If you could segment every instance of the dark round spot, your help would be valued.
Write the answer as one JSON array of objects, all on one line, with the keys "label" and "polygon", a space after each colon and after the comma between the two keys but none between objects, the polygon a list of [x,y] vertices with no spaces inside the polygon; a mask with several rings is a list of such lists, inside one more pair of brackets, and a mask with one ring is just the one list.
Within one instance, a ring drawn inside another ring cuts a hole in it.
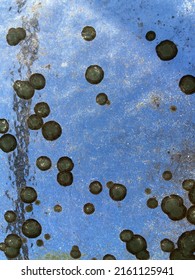
[{"label": "dark round spot", "polygon": [[94,28],[90,26],[85,26],[82,31],[81,34],[84,40],[88,41],[92,41],[96,36],[96,32]]},{"label": "dark round spot", "polygon": [[25,236],[29,238],[34,238],[38,237],[41,233],[42,232],[42,228],[40,224],[37,220],[33,219],[29,219],[25,221],[22,226],[22,231]]},{"label": "dark round spot", "polygon": [[59,172],[57,175],[57,179],[58,183],[62,186],[70,186],[73,182],[73,177],[72,173],[67,171],[62,171],[64,172]]},{"label": "dark round spot", "polygon": [[7,120],[5,119],[0,119],[0,133],[2,134],[7,133],[7,132],[9,129],[9,124]]},{"label": "dark round spot", "polygon": [[31,187],[24,187],[21,189],[20,196],[21,200],[25,203],[33,203],[37,198],[37,193],[35,189]]},{"label": "dark round spot", "polygon": [[108,96],[104,93],[99,93],[96,97],[96,102],[100,105],[104,105],[108,103]]},{"label": "dark round spot", "polygon": [[194,204],[195,204],[195,186],[193,187],[189,190],[188,197],[191,203]]},{"label": "dark round spot", "polygon": [[24,28],[18,27],[17,29],[16,27],[16,32],[18,37],[20,41],[25,39],[26,37],[26,32]]},{"label": "dark round spot", "polygon": [[49,121],[45,123],[42,128],[42,134],[45,139],[51,141],[53,141],[57,139],[61,136],[62,132],[62,129],[60,125],[55,121]]},{"label": "dark round spot", "polygon": [[70,256],[74,259],[79,259],[81,257],[81,253],[79,249],[76,249],[72,248],[70,252]]},{"label": "dark round spot", "polygon": [[152,192],[150,188],[146,188],[145,191],[145,193],[148,195],[152,193],[150,192]]},{"label": "dark round spot", "polygon": [[152,209],[156,208],[157,206],[158,208],[158,203],[157,199],[153,197],[154,198],[149,198],[147,201],[147,206]]},{"label": "dark round spot", "polygon": [[174,105],[172,105],[171,104],[170,109],[172,112],[176,112],[177,111],[177,107]]},{"label": "dark round spot", "polygon": [[25,211],[28,212],[32,212],[33,210],[33,206],[32,205],[28,205],[25,207]]},{"label": "dark round spot", "polygon": [[100,66],[96,65],[92,65],[88,67],[85,73],[85,77],[88,82],[92,84],[98,84],[103,80],[104,76],[104,72],[102,68]]},{"label": "dark round spot", "polygon": [[84,213],[88,215],[93,214],[95,212],[95,208],[93,204],[91,203],[86,203],[83,208]]},{"label": "dark round spot", "polygon": [[126,187],[124,185],[120,184],[114,184],[109,190],[109,194],[112,199],[116,201],[120,201],[124,199],[126,197],[127,191]]},{"label": "dark round spot", "polygon": [[43,246],[44,244],[43,240],[39,239],[36,241],[36,245],[39,247]]},{"label": "dark round spot", "polygon": [[144,250],[146,250],[147,246],[146,240],[143,237],[139,235],[134,235],[131,239],[131,240],[126,243],[126,248],[128,252],[132,254],[136,254]]},{"label": "dark round spot", "polygon": [[16,234],[10,234],[8,235],[7,235],[4,241],[4,242],[6,245],[7,246],[12,247],[17,249],[21,248],[22,244],[22,241],[20,237]]},{"label": "dark round spot", "polygon": [[54,211],[57,212],[61,212],[62,210],[62,206],[61,206],[58,204],[54,206]]},{"label": "dark round spot", "polygon": [[0,147],[4,152],[8,153],[16,149],[17,145],[17,143],[16,139],[13,135],[9,134],[3,134],[5,135],[1,136],[0,141]]},{"label": "dark round spot", "polygon": [[50,169],[52,165],[51,159],[49,157],[45,156],[39,156],[41,157],[37,158],[36,163],[36,165],[40,170],[45,171]]},{"label": "dark round spot", "polygon": [[40,205],[41,201],[40,203],[40,200],[36,200],[35,203],[35,205]]},{"label": "dark round spot", "polygon": [[160,244],[162,251],[167,252],[171,252],[173,251],[175,247],[174,243],[170,240],[166,238],[162,240],[161,240]]},{"label": "dark round spot", "polygon": [[177,55],[178,51],[177,47],[174,42],[173,42],[169,40],[165,40],[161,42],[156,46],[156,52],[159,58],[164,61],[168,61],[173,59]]},{"label": "dark round spot", "polygon": [[134,234],[133,233],[131,230],[126,229],[124,230],[120,233],[120,237],[121,241],[125,242],[129,242],[132,238]]},{"label": "dark round spot", "polygon": [[141,251],[136,254],[136,258],[139,260],[146,260],[150,259],[150,254],[147,250],[143,250]]},{"label": "dark round spot", "polygon": [[116,260],[115,256],[110,254],[106,254],[103,258],[103,260]]},{"label": "dark round spot", "polygon": [[44,237],[46,240],[50,240],[51,237],[50,234],[45,234]]},{"label": "dark round spot", "polygon": [[162,175],[163,179],[168,181],[169,180],[173,179],[172,178],[172,174],[171,171],[164,171]]},{"label": "dark round spot", "polygon": [[4,251],[5,254],[7,258],[12,259],[17,257],[20,253],[20,249],[12,247],[6,246],[5,250]]},{"label": "dark round spot", "polygon": [[181,236],[179,237],[177,242],[178,248],[182,253],[183,256],[191,256],[195,251],[195,230],[190,230],[192,231],[187,231],[181,234]]},{"label": "dark round spot", "polygon": [[6,247],[6,244],[3,242],[1,242],[0,245],[0,251],[4,251]]},{"label": "dark round spot", "polygon": [[20,40],[17,33],[15,28],[10,28],[8,31],[7,36],[6,34],[6,39],[7,43],[11,46],[16,46],[20,41]]},{"label": "dark round spot", "polygon": [[15,212],[11,210],[9,210],[5,212],[4,216],[5,220],[9,223],[11,223],[16,221],[17,216]]},{"label": "dark round spot", "polygon": [[184,256],[182,251],[179,249],[177,248],[173,250],[170,254],[169,259],[172,260],[191,260],[195,259],[195,256],[192,255]]},{"label": "dark round spot", "polygon": [[106,186],[109,190],[114,184],[114,182],[110,181],[109,180],[106,184]]},{"label": "dark round spot", "polygon": [[33,114],[29,116],[27,120],[27,124],[29,129],[34,130],[39,130],[43,125],[43,121],[41,117],[35,114]]},{"label": "dark round spot", "polygon": [[64,157],[59,158],[58,162],[57,163],[57,167],[60,172],[66,171],[70,171],[74,168],[74,164],[71,158],[70,158],[66,156]]},{"label": "dark round spot", "polygon": [[13,87],[16,92],[16,94],[17,94],[19,98],[27,100],[31,99],[34,95],[35,92],[34,89],[31,84],[27,81],[22,81],[18,80],[14,83]]},{"label": "dark round spot", "polygon": [[187,219],[191,224],[195,225],[195,205],[194,205],[190,207],[187,212]]},{"label": "dark round spot", "polygon": [[41,74],[37,73],[35,73],[31,75],[29,81],[33,88],[37,90],[40,90],[44,88],[46,84],[46,82],[45,77]]},{"label": "dark round spot", "polygon": [[195,180],[193,179],[187,179],[183,181],[182,184],[183,189],[187,190],[185,191],[190,191],[194,186],[195,188]]},{"label": "dark round spot", "polygon": [[179,86],[182,92],[188,95],[195,93],[195,77],[191,75],[186,75],[184,76],[180,79]]},{"label": "dark round spot", "polygon": [[187,208],[183,205],[183,200],[180,196],[176,195],[171,195],[169,196],[164,197],[161,203],[161,207],[163,212],[167,214],[170,219],[174,220],[174,221],[183,219],[186,215]]},{"label": "dark round spot", "polygon": [[37,103],[34,108],[34,110],[35,114],[41,117],[42,118],[43,118],[47,117],[50,113],[50,108],[48,104],[44,102],[39,102],[41,103]]},{"label": "dark round spot", "polygon": [[151,41],[153,41],[156,37],[156,33],[153,31],[148,31],[145,36],[146,40]]},{"label": "dark round spot", "polygon": [[102,189],[102,184],[98,181],[94,181],[90,183],[89,187],[89,191],[93,194],[97,195],[97,194],[101,193]]}]

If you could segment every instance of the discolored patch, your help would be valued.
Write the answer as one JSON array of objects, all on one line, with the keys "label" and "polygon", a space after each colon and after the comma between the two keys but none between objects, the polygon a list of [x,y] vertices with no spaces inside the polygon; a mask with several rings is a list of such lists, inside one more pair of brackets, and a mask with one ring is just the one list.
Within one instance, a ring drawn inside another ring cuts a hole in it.
[{"label": "discolored patch", "polygon": [[51,159],[49,157],[45,156],[39,156],[41,157],[37,158],[36,163],[36,165],[40,170],[45,171],[49,170],[51,168],[52,164]]},{"label": "discolored patch", "polygon": [[60,172],[67,171],[72,171],[73,167],[74,169],[74,164],[71,158],[70,158],[66,156],[64,157],[59,158],[58,162],[57,163],[57,167]]},{"label": "discolored patch", "polygon": [[5,135],[1,136],[0,141],[0,148],[1,148],[3,152],[8,153],[15,150],[17,146],[17,141],[15,137],[13,135],[9,134],[3,134]]},{"label": "discolored patch", "polygon": [[35,114],[33,114],[29,116],[27,120],[27,124],[29,129],[34,130],[39,130],[43,125],[43,121],[41,117]]},{"label": "discolored patch", "polygon": [[160,246],[162,251],[167,252],[171,252],[173,251],[175,247],[174,243],[170,240],[166,238],[162,240],[161,239]]},{"label": "discolored patch", "polygon": [[35,91],[31,84],[30,85],[29,81],[24,81],[18,80],[14,83],[13,87],[16,92],[16,94],[17,94],[19,98],[26,100],[27,100],[31,99],[34,95]]},{"label": "discolored patch", "polygon": [[120,184],[114,184],[109,190],[109,194],[112,199],[116,201],[120,201],[124,199],[126,197],[127,191],[126,187],[124,185]]},{"label": "discolored patch", "polygon": [[86,203],[83,208],[84,213],[88,215],[93,214],[95,212],[95,208],[93,204],[91,203]]},{"label": "discolored patch", "polygon": [[182,77],[179,82],[179,86],[182,92],[186,94],[187,95],[189,95],[195,93],[195,77],[191,75],[186,75]]},{"label": "discolored patch", "polygon": [[0,133],[3,134],[7,133],[7,132],[9,129],[9,124],[7,120],[5,119],[0,119]]},{"label": "discolored patch", "polygon": [[4,215],[4,219],[9,223],[12,223],[16,221],[17,216],[15,212],[11,210],[7,210],[9,211],[6,211]]},{"label": "discolored patch", "polygon": [[98,105],[103,105],[108,104],[109,100],[108,101],[108,96],[104,93],[99,93],[96,97],[96,103],[100,104]]},{"label": "discolored patch", "polygon": [[55,121],[49,121],[45,123],[42,127],[42,134],[45,139],[49,141],[53,141],[57,139],[61,136],[62,132],[62,128],[61,128],[60,124]]},{"label": "discolored patch", "polygon": [[156,46],[156,52],[159,58],[164,61],[168,61],[171,60],[176,57],[176,56],[178,52],[177,45],[176,47],[175,43],[169,40],[165,40],[161,42]]},{"label": "discolored patch", "polygon": [[64,172],[59,172],[57,175],[57,182],[62,186],[70,186],[73,182],[73,174],[71,172],[67,171],[62,171]]},{"label": "discolored patch", "polygon": [[103,260],[116,260],[115,256],[110,254],[106,254],[103,258]]},{"label": "discolored patch", "polygon": [[46,82],[45,77],[41,74],[39,73],[35,73],[31,75],[29,81],[32,87],[37,90],[40,90],[44,88],[46,84]]},{"label": "discolored patch", "polygon": [[92,65],[88,67],[85,73],[85,77],[88,82],[92,84],[98,84],[103,80],[104,76],[104,72],[102,68],[100,66],[96,65]]},{"label": "discolored patch", "polygon": [[156,33],[153,31],[148,31],[145,36],[146,40],[151,41],[155,40],[156,36]]},{"label": "discolored patch", "polygon": [[134,234],[131,230],[127,229],[126,229],[122,231],[119,236],[121,240],[121,241],[125,242],[129,242],[132,238]]},{"label": "discolored patch", "polygon": [[34,111],[36,115],[42,118],[46,118],[50,113],[50,109],[49,105],[45,102],[40,102],[36,104],[34,108]]},{"label": "discolored patch", "polygon": [[33,219],[29,219],[25,221],[22,226],[22,232],[26,237],[30,238],[34,238],[38,237],[41,233],[42,232],[42,228],[40,224],[37,220]]},{"label": "discolored patch", "polygon": [[37,193],[35,189],[31,187],[23,187],[20,192],[20,196],[21,200],[25,203],[33,203],[37,198]]},{"label": "discolored patch", "polygon": [[96,195],[102,192],[102,184],[98,181],[94,181],[92,182],[91,182],[89,186],[89,190],[91,193]]},{"label": "discolored patch", "polygon": [[81,37],[82,36],[84,40],[89,41],[91,41],[95,39],[96,35],[96,30],[91,26],[85,26],[82,31],[81,33]]},{"label": "discolored patch", "polygon": [[156,198],[154,196],[153,198],[149,198],[147,201],[147,206],[152,209],[156,208],[157,206],[158,208],[158,202]]},{"label": "discolored patch", "polygon": [[175,105],[171,105],[170,108],[171,112],[176,112],[177,111],[177,107]]}]

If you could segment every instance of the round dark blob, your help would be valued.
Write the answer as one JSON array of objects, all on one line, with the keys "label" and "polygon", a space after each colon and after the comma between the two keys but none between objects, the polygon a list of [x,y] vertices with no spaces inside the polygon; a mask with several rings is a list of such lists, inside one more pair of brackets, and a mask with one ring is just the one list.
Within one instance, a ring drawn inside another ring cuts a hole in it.
[{"label": "round dark blob", "polygon": [[25,221],[22,226],[22,232],[26,237],[30,238],[34,238],[38,237],[41,233],[42,232],[42,228],[40,224],[37,220],[33,219],[29,219]]},{"label": "round dark blob", "polygon": [[134,235],[131,239],[131,240],[126,243],[126,248],[129,253],[136,254],[144,250],[146,250],[147,246],[146,240],[141,236],[139,235]]},{"label": "round dark blob", "polygon": [[192,204],[195,204],[195,186],[192,188],[191,188],[188,194],[189,199]]},{"label": "round dark blob", "polygon": [[0,251],[4,251],[6,247],[6,244],[3,242],[1,242],[0,245]]},{"label": "round dark blob", "polygon": [[73,246],[70,252],[70,256],[74,259],[79,259],[81,257],[81,253],[78,247],[79,246]]},{"label": "round dark blob", "polygon": [[85,77],[88,82],[92,84],[98,84],[103,80],[104,76],[104,72],[102,68],[100,66],[96,65],[92,65],[88,67],[85,73]]},{"label": "round dark blob", "polygon": [[82,31],[81,34],[84,40],[89,41],[90,41],[94,40],[96,36],[96,32],[94,28],[90,26],[85,26]]},{"label": "round dark blob", "polygon": [[146,188],[145,191],[145,193],[148,195],[152,193],[150,192],[152,192],[150,188]]},{"label": "round dark blob", "polygon": [[162,251],[167,252],[172,252],[175,248],[175,247],[174,243],[170,240],[166,238],[162,240],[161,240],[160,244]]},{"label": "round dark blob", "polygon": [[41,74],[37,73],[35,73],[31,75],[29,81],[33,88],[37,90],[40,90],[44,88],[46,84],[46,82],[45,77]]},{"label": "round dark blob", "polygon": [[184,76],[180,79],[179,86],[182,92],[186,94],[187,95],[189,95],[195,93],[195,77],[191,75],[186,75]]},{"label": "round dark blob", "polygon": [[6,39],[7,43],[11,46],[16,46],[20,41],[20,40],[17,33],[15,28],[10,28],[8,31],[7,36],[6,34]]},{"label": "round dark blob", "polygon": [[53,141],[57,139],[61,136],[62,132],[62,129],[60,125],[55,121],[49,121],[45,123],[42,128],[42,133],[44,138],[49,141]]},{"label": "round dark blob", "polygon": [[16,234],[10,234],[8,235],[7,235],[4,241],[4,242],[6,245],[7,246],[18,249],[20,249],[22,245],[22,239]]},{"label": "round dark blob", "polygon": [[103,260],[116,260],[115,256],[110,254],[106,254],[103,258]]},{"label": "round dark blob", "polygon": [[20,41],[25,39],[26,36],[26,32],[24,28],[18,27],[17,29],[16,27],[16,32],[18,37]]},{"label": "round dark blob", "polygon": [[33,206],[32,205],[28,205],[25,207],[25,211],[28,212],[32,212],[33,210]]},{"label": "round dark blob", "polygon": [[114,200],[116,201],[120,201],[124,199],[126,197],[127,191],[126,187],[124,185],[120,184],[115,184],[110,188],[109,193],[110,197]]},{"label": "round dark blob", "polygon": [[40,200],[36,200],[35,203],[35,205],[40,205],[41,201],[40,203]]},{"label": "round dark blob", "polygon": [[36,163],[36,165],[40,170],[45,171],[50,169],[52,165],[51,159],[49,157],[45,156],[39,156],[41,157],[37,158]]},{"label": "round dark blob", "polygon": [[7,120],[5,119],[0,119],[0,133],[2,134],[7,133],[7,132],[9,129],[9,124]]},{"label": "round dark blob", "polygon": [[39,239],[36,241],[37,246],[40,247],[44,245],[44,244],[43,240]]},{"label": "round dark blob", "polygon": [[20,253],[20,249],[12,247],[6,246],[5,250],[4,251],[5,254],[8,259],[12,259],[17,257]]},{"label": "round dark blob", "polygon": [[91,203],[86,203],[83,208],[84,213],[88,215],[93,214],[95,212],[95,208],[93,204]]},{"label": "round dark blob", "polygon": [[102,184],[98,181],[94,181],[90,183],[89,187],[89,191],[93,194],[97,195],[97,194],[101,193],[102,189]]},{"label": "round dark blob", "polygon": [[194,205],[190,207],[187,212],[187,219],[191,224],[195,225],[195,205]]},{"label": "round dark blob", "polygon": [[174,105],[172,105],[171,104],[170,109],[172,112],[176,112],[177,111],[177,107]]},{"label": "round dark blob", "polygon": [[169,257],[171,261],[172,260],[191,260],[195,259],[195,255],[194,257],[193,254],[185,256],[184,256],[182,251],[179,249],[177,248],[175,249],[171,252]]},{"label": "round dark blob", "polygon": [[4,216],[5,220],[9,223],[11,223],[16,221],[17,216],[15,212],[11,210],[9,210],[5,212]]},{"label": "round dark blob", "polygon": [[24,187],[21,189],[20,196],[21,200],[25,203],[33,203],[37,198],[37,193],[35,189],[31,187]]},{"label": "round dark blob", "polygon": [[178,239],[177,243],[178,247],[178,249],[182,252],[183,256],[189,256],[195,252],[195,230],[191,230],[193,231],[187,231],[181,234],[181,235]]},{"label": "round dark blob", "polygon": [[157,199],[153,197],[154,198],[149,198],[147,201],[147,206],[152,209],[156,208],[157,206],[158,208],[158,203]]},{"label": "round dark blob", "polygon": [[146,260],[150,259],[150,254],[147,250],[143,250],[141,251],[136,254],[136,258],[139,260]]},{"label": "round dark blob", "polygon": [[109,180],[106,184],[106,186],[109,190],[114,184],[114,182],[110,181]]},{"label": "round dark blob", "polygon": [[46,240],[50,240],[51,237],[50,234],[45,234],[44,237]]},{"label": "round dark blob", "polygon": [[104,93],[99,93],[96,97],[96,103],[100,104],[98,105],[103,105],[108,104],[108,96]]},{"label": "round dark blob", "polygon": [[125,242],[129,242],[132,238],[134,234],[131,230],[126,229],[121,232],[119,238],[120,236],[121,241]]},{"label": "round dark blob", "polygon": [[62,211],[62,206],[58,204],[54,206],[54,211],[59,213],[60,212]]},{"label": "round dark blob", "polygon": [[177,55],[178,51],[177,47],[174,42],[173,42],[169,40],[165,40],[161,42],[156,46],[156,52],[159,58],[164,61],[168,61],[173,59]]},{"label": "round dark blob", "polygon": [[43,125],[43,121],[41,117],[35,114],[33,114],[29,116],[27,120],[27,124],[29,129],[34,130],[39,130]]},{"label": "round dark blob", "polygon": [[40,118],[44,118],[47,117],[50,113],[50,108],[48,104],[44,102],[40,102],[36,104],[34,108],[34,111],[36,115],[42,117]]},{"label": "round dark blob", "polygon": [[187,190],[185,191],[190,191],[191,189],[195,187],[195,180],[193,179],[187,179],[183,181],[182,184],[183,189]]},{"label": "round dark blob", "polygon": [[17,145],[17,141],[15,137],[13,135],[9,134],[3,134],[5,135],[1,136],[0,141],[0,147],[4,152],[8,153],[16,149]]},{"label": "round dark blob", "polygon": [[171,211],[168,215],[171,220],[176,221],[180,220],[186,217],[187,208],[183,205],[179,207],[175,207],[175,209]]},{"label": "round dark blob", "polygon": [[148,31],[146,34],[145,38],[147,39],[145,40],[152,41],[156,38],[156,33],[153,31]]},{"label": "round dark blob", "polygon": [[73,177],[72,173],[67,171],[62,171],[64,172],[59,172],[57,175],[57,179],[58,183],[62,186],[70,186],[73,182]]},{"label": "round dark blob", "polygon": [[162,175],[163,179],[167,181],[171,180],[172,179],[172,175],[171,171],[164,171]]},{"label": "round dark blob", "polygon": [[31,99],[34,95],[35,91],[31,84],[27,81],[22,81],[18,80],[14,83],[13,87],[16,92],[16,94],[17,94],[19,98],[27,100]]},{"label": "round dark blob", "polygon": [[74,164],[71,158],[70,158],[66,156],[64,157],[59,158],[58,162],[57,163],[57,167],[60,172],[67,171],[72,171],[73,167],[74,169]]},{"label": "round dark blob", "polygon": [[175,208],[182,206],[183,206],[183,200],[180,196],[173,194],[172,195],[164,197],[161,203],[161,207],[164,213],[165,212],[167,214],[171,212]]}]

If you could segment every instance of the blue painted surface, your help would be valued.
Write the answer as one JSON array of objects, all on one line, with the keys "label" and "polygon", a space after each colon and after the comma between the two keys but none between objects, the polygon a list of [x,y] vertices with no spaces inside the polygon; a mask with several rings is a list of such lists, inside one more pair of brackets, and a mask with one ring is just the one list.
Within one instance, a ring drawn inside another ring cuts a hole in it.
[{"label": "blue painted surface", "polygon": [[[36,247],[36,240],[28,240],[27,245],[29,259],[41,258],[49,252],[69,253],[73,245],[78,245],[83,255],[82,259],[101,258],[108,253],[113,254],[118,259],[136,259],[127,252],[119,237],[120,232],[126,228],[144,236],[147,241],[151,259],[168,259],[168,255],[160,250],[160,239],[169,238],[175,242],[181,233],[194,228],[186,219],[176,222],[171,221],[162,211],[160,206],[152,210],[145,205],[149,197],[155,196],[160,204],[163,197],[173,193],[181,195],[184,199],[186,206],[190,206],[186,193],[180,185],[185,178],[194,178],[195,161],[194,144],[194,96],[185,96],[178,87],[179,79],[186,74],[194,75],[195,42],[194,19],[195,6],[193,1],[102,1],[48,1],[10,1],[9,5],[3,0],[1,6],[0,48],[1,52],[0,117],[8,118],[10,125],[10,132],[15,135],[17,127],[23,122],[22,126],[18,128],[20,133],[26,126],[26,120],[37,102],[44,101],[48,103],[51,109],[51,113],[46,120],[55,120],[61,124],[64,133],[57,141],[48,142],[42,137],[41,132],[29,131],[29,143],[25,144],[22,135],[18,141],[29,162],[24,163],[23,178],[25,184],[36,188],[41,205],[33,207],[33,213],[25,213],[25,218],[33,217],[42,224],[43,232],[40,238],[46,233],[51,234],[51,240],[44,242],[44,247]],[[11,168],[14,155],[8,161],[8,155],[1,151],[0,168],[1,172],[0,205],[0,240],[4,241],[5,235],[14,229],[8,228],[3,216],[5,211],[17,207],[17,195],[16,178]],[[24,112],[17,113],[13,108],[15,94],[12,88],[13,82],[18,79],[26,79],[34,72],[42,73],[47,81],[45,89],[36,92],[31,103],[25,102],[18,104],[28,109]],[[73,185],[65,188],[56,183],[57,168],[56,163],[60,156],[68,156],[73,159],[75,166],[73,171],[74,179]],[[166,39],[174,41],[178,47],[178,56],[170,62],[161,61],[156,55],[155,48],[158,43]],[[8,45],[5,38],[9,28],[21,26],[27,29],[27,39],[14,48]],[[104,70],[104,79],[98,86],[87,83],[84,76],[86,68],[93,64],[99,64]],[[111,180],[125,185],[128,191],[125,200],[119,203],[112,201],[106,183]],[[49,171],[43,172],[37,169],[35,164],[37,157],[43,155],[50,156],[53,165]],[[81,36],[82,27],[90,25],[96,29],[97,36],[92,42],[85,42]],[[99,180],[104,187],[102,193],[96,196],[89,193],[88,186],[92,180]],[[94,99],[99,92],[106,92],[111,103],[109,106],[99,106]],[[83,205],[88,202],[94,203],[96,211],[93,215],[88,216],[83,213]],[[173,179],[167,182],[162,179],[162,172],[167,169],[173,171]],[[153,42],[149,42],[144,38],[148,30],[154,30],[157,36]],[[62,213],[55,213],[53,208],[56,203],[63,207]],[[147,187],[152,188],[152,194],[148,197],[144,192]],[[176,112],[170,112],[170,105],[178,106]],[[5,259],[4,253],[0,253],[0,259]],[[19,114],[21,119],[17,120]]]}]

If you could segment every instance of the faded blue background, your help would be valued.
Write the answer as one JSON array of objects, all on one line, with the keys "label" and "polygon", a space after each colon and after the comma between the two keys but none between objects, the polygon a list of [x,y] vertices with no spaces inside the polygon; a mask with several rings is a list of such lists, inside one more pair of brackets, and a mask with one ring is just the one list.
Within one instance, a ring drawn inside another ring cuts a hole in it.
[{"label": "faded blue background", "polygon": [[[69,254],[73,245],[78,245],[82,254],[82,259],[101,258],[106,254],[113,254],[118,259],[136,259],[127,252],[124,243],[120,241],[119,235],[122,230],[127,228],[143,236],[147,241],[151,259],[168,259],[169,255],[161,251],[160,242],[164,237],[176,242],[181,232],[195,228],[185,220],[172,222],[162,211],[160,206],[155,209],[149,209],[146,205],[147,198],[155,196],[160,204],[163,197],[173,193],[181,195],[184,199],[186,207],[190,205],[186,193],[181,186],[183,179],[194,178],[195,163],[194,138],[195,119],[194,115],[195,95],[187,96],[180,91],[178,84],[181,77],[187,74],[194,75],[195,43],[195,1],[180,0],[118,1],[77,0],[69,1],[62,0],[28,1],[16,0],[8,1],[2,0],[0,20],[0,118],[9,119],[10,128],[9,132],[15,135],[18,141],[17,151],[7,154],[0,152],[0,241],[2,242],[7,234],[13,232],[21,235],[21,223],[28,218],[35,218],[42,224],[43,232],[39,238],[44,239],[44,233],[50,233],[51,239],[44,242],[44,247],[37,247],[35,239],[29,239],[21,251],[20,258],[31,259],[45,258],[46,254]],[[48,102],[52,112],[45,120],[55,120],[61,124],[64,134],[54,142],[45,141],[40,131],[27,131],[26,119],[33,112],[34,104],[43,101]],[[11,86],[16,79],[28,79],[30,74],[35,72],[42,73],[46,79],[46,88],[36,92],[31,102],[19,101]],[[56,163],[60,156],[68,156],[73,159],[75,166],[73,171],[74,179],[73,185],[65,188],[56,183],[57,168]],[[36,187],[41,205],[33,205],[33,213],[24,213],[24,206],[19,199],[19,190],[24,185]],[[156,55],[155,46],[164,39],[175,41],[179,51],[175,59],[168,62],[161,61]],[[87,83],[84,76],[86,68],[93,64],[98,64],[104,69],[105,75],[104,79],[98,86]],[[111,200],[106,184],[109,180],[126,185],[128,192],[126,198],[119,203]],[[9,28],[23,26],[27,33],[27,39],[13,48],[6,43],[6,35]],[[43,172],[37,169],[35,164],[37,157],[43,155],[50,156],[53,165],[49,171]],[[88,42],[82,39],[81,32],[85,25],[94,26],[97,34],[95,40]],[[9,227],[4,219],[5,210],[17,210],[19,221],[14,225]],[[92,180],[99,180],[104,187],[102,193],[96,196],[89,193],[88,186]],[[96,102],[96,95],[104,91],[112,104],[100,107]],[[83,205],[89,201],[95,205],[95,213],[88,216],[83,213]],[[169,182],[162,180],[162,172],[167,169],[172,171],[173,179]],[[156,31],[156,39],[149,43],[145,38],[145,34],[150,30]],[[64,210],[60,213],[54,212],[53,207],[59,203]],[[172,104],[178,107],[176,113],[169,110]],[[145,194],[145,188],[151,188],[152,192],[149,196]],[[0,259],[5,259],[4,253],[0,251]]]}]

